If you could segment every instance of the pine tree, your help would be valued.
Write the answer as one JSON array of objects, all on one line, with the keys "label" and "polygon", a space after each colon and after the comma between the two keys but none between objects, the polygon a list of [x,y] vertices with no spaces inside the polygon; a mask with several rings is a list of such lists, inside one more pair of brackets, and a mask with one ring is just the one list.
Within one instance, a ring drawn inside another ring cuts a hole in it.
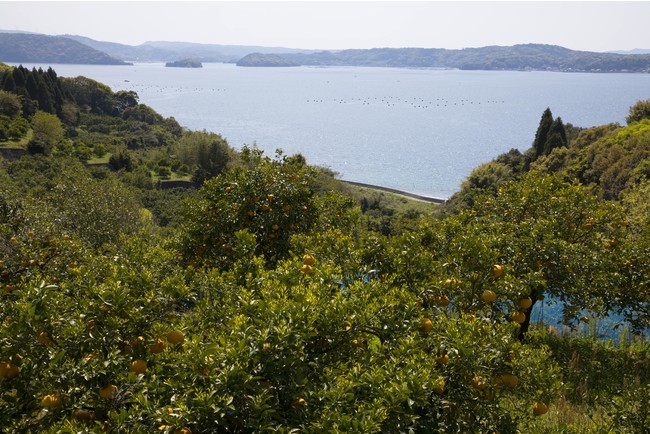
[{"label": "pine tree", "polygon": [[544,150],[543,154],[546,155],[550,154],[553,149],[560,147],[567,147],[567,142],[566,131],[563,123],[560,117],[554,120],[550,128],[546,141],[544,145]]},{"label": "pine tree", "polygon": [[545,147],[549,133],[553,124],[553,116],[549,107],[543,113],[538,127],[533,145],[535,152],[535,157],[537,157],[544,154]]},{"label": "pine tree", "polygon": [[28,70],[20,65],[20,66],[13,69],[12,73],[14,81],[16,85],[16,87],[23,87],[23,89],[26,85],[27,76]]},{"label": "pine tree", "polygon": [[4,79],[2,86],[2,89],[9,92],[15,92],[16,88],[16,85],[15,80],[12,73],[6,73]]}]

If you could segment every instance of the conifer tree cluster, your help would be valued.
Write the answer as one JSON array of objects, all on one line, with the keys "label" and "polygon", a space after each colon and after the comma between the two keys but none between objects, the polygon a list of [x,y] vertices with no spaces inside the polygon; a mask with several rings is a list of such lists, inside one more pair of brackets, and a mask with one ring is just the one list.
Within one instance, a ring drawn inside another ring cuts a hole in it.
[{"label": "conifer tree cluster", "polygon": [[555,120],[549,107],[543,113],[535,138],[533,145],[533,149],[535,150],[535,158],[544,155],[549,155],[553,149],[560,147],[566,147],[568,143],[564,124],[559,116]]},{"label": "conifer tree cluster", "polygon": [[73,98],[63,87],[56,73],[51,67],[46,71],[34,68],[31,71],[21,65],[5,73],[0,75],[0,89],[17,94],[23,98],[23,116],[27,118],[34,114],[38,110],[61,116],[63,112],[63,106],[66,101],[72,102]]}]

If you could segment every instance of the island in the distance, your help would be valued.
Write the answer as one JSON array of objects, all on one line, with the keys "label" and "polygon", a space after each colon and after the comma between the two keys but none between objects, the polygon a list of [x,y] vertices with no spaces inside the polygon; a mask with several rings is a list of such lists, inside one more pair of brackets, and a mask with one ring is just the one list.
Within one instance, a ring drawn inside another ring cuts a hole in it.
[{"label": "island in the distance", "polygon": [[197,59],[191,58],[187,58],[189,59],[184,59],[176,61],[168,62],[164,65],[167,67],[172,67],[193,68],[202,68],[203,66],[201,62]]},{"label": "island in the distance", "polygon": [[298,66],[300,65],[279,55],[274,54],[250,53],[235,63],[237,66],[252,67],[289,67]]}]

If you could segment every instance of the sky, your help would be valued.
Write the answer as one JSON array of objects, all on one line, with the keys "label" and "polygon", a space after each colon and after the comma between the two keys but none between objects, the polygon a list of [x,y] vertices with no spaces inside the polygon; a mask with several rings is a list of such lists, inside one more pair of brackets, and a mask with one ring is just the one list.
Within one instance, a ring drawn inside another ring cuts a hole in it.
[{"label": "sky", "polygon": [[75,34],[98,40],[138,45],[147,41],[175,41],[235,45],[252,45],[309,49],[333,49],[391,47],[459,48],[536,43],[558,45],[575,50],[598,51],[630,50],[636,48],[650,49],[650,32],[647,27],[650,16],[650,1],[542,1],[412,1],[200,1],[196,2],[152,1],[135,2],[127,1],[100,2],[90,1],[61,2],[53,1],[0,1],[0,29],[31,31],[50,35]]}]

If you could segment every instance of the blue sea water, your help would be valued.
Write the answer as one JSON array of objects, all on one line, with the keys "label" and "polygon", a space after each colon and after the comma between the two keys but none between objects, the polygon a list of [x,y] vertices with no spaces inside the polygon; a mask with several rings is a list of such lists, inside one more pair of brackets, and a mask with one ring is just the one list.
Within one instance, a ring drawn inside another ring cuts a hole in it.
[{"label": "blue sea water", "polygon": [[[59,76],[85,76],[106,84],[114,90],[135,90],[141,101],[165,116],[173,116],[186,128],[220,133],[234,148],[254,144],[271,155],[280,147],[286,154],[302,153],[309,163],[327,167],[339,173],[341,179],[379,185],[429,196],[447,198],[457,191],[473,168],[513,148],[523,151],[530,146],[543,111],[548,107],[566,123],[587,127],[615,122],[623,125],[630,106],[637,101],[650,98],[650,74],[615,74],[485,71],[346,67],[244,68],[229,64],[205,64],[201,69],[167,68],[162,64],[150,63],[124,66],[51,65]],[[24,64],[30,68],[51,66]]]}]

